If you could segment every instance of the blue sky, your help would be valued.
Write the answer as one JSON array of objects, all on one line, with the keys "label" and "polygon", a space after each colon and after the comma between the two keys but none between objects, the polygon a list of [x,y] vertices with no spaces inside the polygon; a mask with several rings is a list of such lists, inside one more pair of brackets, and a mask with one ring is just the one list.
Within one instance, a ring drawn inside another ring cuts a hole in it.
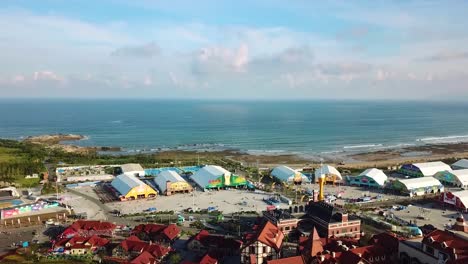
[{"label": "blue sky", "polygon": [[3,0],[0,5],[0,97],[6,97],[171,98],[284,99],[328,98],[341,99],[377,99],[468,100],[468,17],[468,1],[271,1],[264,0],[242,1],[174,1],[122,0],[79,1],[67,0],[17,1]]}]

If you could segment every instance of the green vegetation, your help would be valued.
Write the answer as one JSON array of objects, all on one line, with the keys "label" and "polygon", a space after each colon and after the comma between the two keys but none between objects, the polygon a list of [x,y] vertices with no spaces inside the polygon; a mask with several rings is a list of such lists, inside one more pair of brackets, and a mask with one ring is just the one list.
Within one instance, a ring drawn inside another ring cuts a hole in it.
[{"label": "green vegetation", "polygon": [[26,182],[19,182],[27,175],[31,175],[35,173],[40,174],[46,171],[42,161],[46,157],[47,153],[45,148],[36,144],[20,142],[12,140],[8,140],[0,139],[0,181],[9,182],[16,182],[19,184],[24,183],[29,184]]},{"label": "green vegetation", "polygon": [[38,186],[40,182],[40,178],[19,178],[15,181],[22,187],[29,188]]},{"label": "green vegetation", "polygon": [[57,185],[54,183],[46,183],[45,185],[44,183],[42,190],[41,189],[41,194],[55,194],[57,192],[61,193],[63,190],[62,186],[58,185]]},{"label": "green vegetation", "polygon": [[169,263],[172,264],[177,264],[181,262],[182,260],[182,256],[178,253],[175,253],[171,254],[168,258]]}]

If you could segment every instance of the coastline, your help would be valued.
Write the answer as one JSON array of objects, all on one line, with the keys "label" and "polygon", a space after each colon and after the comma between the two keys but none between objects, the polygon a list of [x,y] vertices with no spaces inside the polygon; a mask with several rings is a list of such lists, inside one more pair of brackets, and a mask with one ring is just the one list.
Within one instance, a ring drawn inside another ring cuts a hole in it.
[{"label": "coastline", "polygon": [[261,152],[255,152],[230,149],[207,149],[205,145],[194,145],[187,149],[178,147],[173,149],[153,149],[147,152],[136,151],[132,152],[125,151],[119,147],[94,146],[90,147],[86,147],[73,145],[73,141],[84,140],[88,138],[84,135],[66,134],[56,134],[52,135],[42,135],[25,138],[24,141],[44,145],[51,148],[58,148],[64,151],[81,154],[94,153],[100,153],[104,155],[131,155],[140,154],[153,155],[158,158],[179,160],[188,159],[195,159],[198,157],[221,157],[240,162],[247,166],[265,167],[270,168],[279,164],[288,165],[292,167],[317,167],[321,162],[332,164],[340,168],[347,169],[363,169],[373,167],[386,168],[407,163],[421,162],[437,160],[444,160],[449,162],[459,159],[468,157],[468,142],[426,144],[376,150],[359,151],[345,151],[326,153],[308,154],[308,155],[284,152],[273,152],[269,151]]},{"label": "coastline", "polygon": [[121,147],[108,147],[100,146],[84,147],[71,144],[76,141],[85,140],[89,138],[85,135],[75,134],[44,134],[46,135],[29,136],[22,140],[22,141],[31,143],[36,144],[40,144],[50,148],[59,149],[66,152],[71,153],[85,154],[94,153],[98,151],[121,151]]}]

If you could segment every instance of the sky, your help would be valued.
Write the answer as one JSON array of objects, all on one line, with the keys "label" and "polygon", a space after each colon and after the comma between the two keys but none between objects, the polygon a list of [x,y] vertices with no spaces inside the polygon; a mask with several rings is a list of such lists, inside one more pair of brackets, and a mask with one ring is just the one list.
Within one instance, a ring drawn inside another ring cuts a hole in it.
[{"label": "sky", "polygon": [[313,99],[468,100],[468,1],[432,0],[417,1],[389,0],[358,1],[262,0],[237,1],[127,0],[40,0],[1,0],[0,5],[0,98],[20,97],[69,98],[143,98],[266,99]]}]

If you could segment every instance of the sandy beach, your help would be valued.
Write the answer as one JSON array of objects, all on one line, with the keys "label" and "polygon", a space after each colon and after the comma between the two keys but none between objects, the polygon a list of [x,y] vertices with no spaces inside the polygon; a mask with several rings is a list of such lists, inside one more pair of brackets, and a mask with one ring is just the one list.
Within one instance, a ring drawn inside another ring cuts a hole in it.
[{"label": "sandy beach", "polygon": [[[244,166],[264,168],[270,168],[281,164],[299,168],[306,167],[317,167],[321,162],[332,164],[343,169],[360,169],[372,167],[387,168],[407,163],[441,160],[450,163],[462,158],[468,158],[468,142],[461,143],[439,144],[431,144],[362,152],[343,151],[339,152],[324,154],[314,154],[304,155],[284,153],[249,153],[237,150],[202,150],[198,151],[193,149],[189,150],[161,150],[146,154],[154,156],[155,159],[180,161],[201,159],[206,160],[223,158],[240,162]],[[81,140],[85,137],[81,135],[65,134],[58,134],[56,135],[44,135],[26,138],[26,141],[43,144],[55,148],[60,148],[67,152],[81,153],[92,153],[98,151],[119,151],[120,148],[96,146],[94,147],[83,147],[70,144],[64,144],[63,141]]]}]

